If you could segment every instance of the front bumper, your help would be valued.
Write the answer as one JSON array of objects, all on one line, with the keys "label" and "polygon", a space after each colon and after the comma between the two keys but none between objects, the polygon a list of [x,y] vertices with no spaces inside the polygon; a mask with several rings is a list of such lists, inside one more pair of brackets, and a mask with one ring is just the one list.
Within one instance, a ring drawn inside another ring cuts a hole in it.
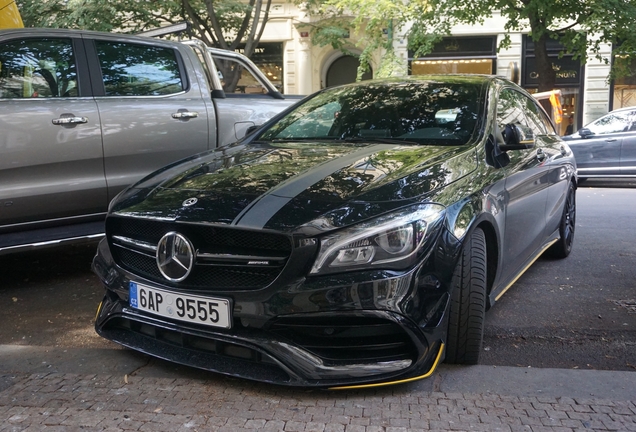
[{"label": "front bumper", "polygon": [[146,281],[121,269],[113,262],[107,243],[102,241],[92,267],[108,290],[97,314],[96,329],[101,336],[125,346],[162,359],[227,375],[271,383],[294,386],[339,387],[357,385],[373,385],[429,376],[443,356],[448,302],[447,283],[425,270],[432,268],[430,261],[406,272],[362,272],[345,276],[316,278],[282,286],[273,285],[258,291],[217,292],[213,295],[232,299],[233,324],[231,330],[175,321],[137,310],[128,305],[128,285],[131,280],[158,287],[156,283]]}]

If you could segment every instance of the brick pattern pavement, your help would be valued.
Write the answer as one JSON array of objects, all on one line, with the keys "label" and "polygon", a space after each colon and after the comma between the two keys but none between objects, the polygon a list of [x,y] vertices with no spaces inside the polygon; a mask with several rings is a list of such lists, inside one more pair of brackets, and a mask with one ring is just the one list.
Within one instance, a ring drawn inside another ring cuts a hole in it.
[{"label": "brick pattern pavement", "polygon": [[206,380],[61,374],[52,373],[10,377],[12,383],[0,391],[0,431],[113,431],[185,432],[220,431],[398,432],[428,430],[451,431],[622,431],[636,431],[636,400],[626,401],[540,397],[512,397],[492,395],[415,392],[404,386],[388,387],[373,390],[337,392],[293,389],[252,383],[240,380],[220,380],[212,382]]}]

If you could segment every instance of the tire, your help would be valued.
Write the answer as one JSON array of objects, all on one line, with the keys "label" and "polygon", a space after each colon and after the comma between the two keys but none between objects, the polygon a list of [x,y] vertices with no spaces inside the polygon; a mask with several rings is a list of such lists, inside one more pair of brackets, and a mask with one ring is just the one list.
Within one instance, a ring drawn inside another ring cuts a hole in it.
[{"label": "tire", "polygon": [[562,218],[559,227],[560,238],[549,250],[549,255],[555,258],[562,259],[567,257],[571,253],[574,238],[576,214],[576,194],[574,186],[571,182],[568,188]]},{"label": "tire", "polygon": [[457,364],[478,364],[482,346],[486,308],[487,288],[487,259],[485,234],[480,228],[476,228],[466,240],[457,265],[454,271],[451,286],[451,294],[446,351],[446,362]]}]

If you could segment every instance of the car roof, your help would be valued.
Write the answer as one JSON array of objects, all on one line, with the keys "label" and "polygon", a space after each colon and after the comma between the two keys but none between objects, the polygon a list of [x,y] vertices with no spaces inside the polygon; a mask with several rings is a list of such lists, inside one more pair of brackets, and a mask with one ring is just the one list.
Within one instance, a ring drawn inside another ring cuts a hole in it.
[{"label": "car roof", "polygon": [[613,110],[609,113],[618,113],[626,111],[631,111],[636,110],[636,106],[630,106],[628,107],[624,107]]},{"label": "car roof", "polygon": [[84,36],[96,38],[119,38],[129,40],[135,40],[147,42],[152,40],[156,42],[159,41],[169,43],[174,43],[176,42],[163,39],[158,39],[146,36],[138,36],[130,34],[107,32],[103,32],[87,30],[71,29],[49,28],[18,28],[16,29],[0,29],[0,38],[7,36],[41,37],[45,36],[64,37],[80,37]]}]

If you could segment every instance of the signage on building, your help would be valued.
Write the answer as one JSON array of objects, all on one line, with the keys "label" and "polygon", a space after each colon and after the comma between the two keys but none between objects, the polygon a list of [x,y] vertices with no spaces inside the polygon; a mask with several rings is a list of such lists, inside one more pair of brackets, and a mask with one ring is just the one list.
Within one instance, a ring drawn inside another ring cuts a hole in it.
[{"label": "signage on building", "polygon": [[[574,60],[572,54],[564,54],[560,59],[559,56],[564,49],[563,45],[555,40],[549,40],[547,46],[548,55],[552,63],[552,67],[556,74],[556,86],[561,87],[565,86],[569,87],[581,85],[581,75],[582,70],[580,60]],[[523,79],[522,86],[527,87],[537,87],[540,79],[534,48],[534,42],[528,35],[524,35],[524,55]]]},{"label": "signage on building", "polygon": [[[447,37],[435,44],[431,52],[422,58],[439,57],[464,57],[468,56],[473,57],[496,57],[496,36],[475,36],[473,37]],[[414,51],[409,51],[409,58],[413,58]]]},{"label": "signage on building", "polygon": [[[552,67],[556,74],[556,86],[570,86],[579,85],[581,82],[581,65],[579,60],[573,60],[572,56],[565,56],[561,58],[555,57],[551,57]],[[525,59],[524,78],[523,86],[529,86],[538,85],[540,77],[537,67],[536,57],[528,57]]]}]

